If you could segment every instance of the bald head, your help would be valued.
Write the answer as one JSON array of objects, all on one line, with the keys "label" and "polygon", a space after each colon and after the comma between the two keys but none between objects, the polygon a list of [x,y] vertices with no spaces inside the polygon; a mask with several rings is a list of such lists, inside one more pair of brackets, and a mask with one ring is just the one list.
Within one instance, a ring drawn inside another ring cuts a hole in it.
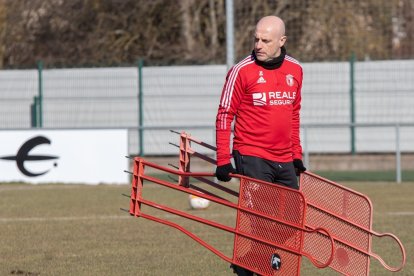
[{"label": "bald head", "polygon": [[258,30],[263,31],[267,31],[272,32],[275,37],[280,37],[285,35],[285,25],[282,19],[276,16],[267,16],[262,18],[258,21],[258,22],[256,26],[256,31]]},{"label": "bald head", "polygon": [[280,48],[284,45],[286,41],[285,30],[285,25],[282,19],[276,16],[267,16],[260,19],[257,24],[255,31],[255,43],[254,47],[257,59],[261,61],[266,61],[270,60],[279,56],[281,52]]}]

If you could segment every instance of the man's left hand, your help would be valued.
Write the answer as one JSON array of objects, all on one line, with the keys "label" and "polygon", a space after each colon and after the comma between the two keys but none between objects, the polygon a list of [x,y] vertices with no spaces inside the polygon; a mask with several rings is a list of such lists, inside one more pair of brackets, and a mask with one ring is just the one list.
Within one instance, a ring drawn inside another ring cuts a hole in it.
[{"label": "man's left hand", "polygon": [[303,164],[302,160],[298,159],[294,159],[293,162],[293,164],[295,168],[296,175],[298,176],[305,171],[306,171],[306,169]]}]

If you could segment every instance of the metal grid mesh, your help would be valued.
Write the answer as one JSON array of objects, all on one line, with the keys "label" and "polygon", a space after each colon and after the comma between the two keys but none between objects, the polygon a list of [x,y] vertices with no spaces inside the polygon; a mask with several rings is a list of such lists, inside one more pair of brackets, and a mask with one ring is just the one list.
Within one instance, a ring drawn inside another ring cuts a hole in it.
[{"label": "metal grid mesh", "polygon": [[[272,219],[267,218],[241,210],[238,213],[238,222],[237,229],[238,233],[248,235],[276,244],[275,246],[270,245],[247,238],[241,235],[236,235],[234,254],[235,262],[257,270],[266,275],[296,275],[299,273],[303,235],[304,219],[305,203],[302,196],[299,192],[284,189],[277,185],[272,185],[255,182],[241,178],[240,189],[239,205],[252,211],[272,217]],[[280,255],[281,265],[279,270],[272,268],[271,261],[273,254]]]},{"label": "metal grid mesh", "polygon": [[[298,275],[299,272],[301,256],[269,245],[240,236],[237,236],[235,247],[235,257],[236,263],[241,264],[248,268],[254,269],[260,272],[260,274],[267,275]],[[279,270],[274,270],[271,265],[271,259],[273,254],[277,253],[279,255],[282,262]]]},{"label": "metal grid mesh", "polygon": [[304,221],[303,213],[305,208],[305,203],[301,194],[295,191],[284,189],[279,185],[272,185],[255,182],[242,178],[240,185],[240,197],[239,202],[240,206],[275,217],[276,218],[299,226],[303,225]]},{"label": "metal grid mesh", "polygon": [[334,185],[330,182],[313,176],[308,174],[303,174],[302,176],[300,188],[309,204],[312,204],[330,211],[336,215],[341,217],[362,227],[369,229],[371,228],[371,205],[368,199],[364,196],[352,192],[342,187]]},{"label": "metal grid mesh", "polygon": [[[371,251],[371,241],[372,237],[370,233],[372,220],[372,207],[369,200],[365,196],[358,194],[324,179],[308,174],[302,174],[300,188],[305,196],[308,206],[306,216],[306,226],[310,228],[323,227],[327,229],[332,235],[335,241],[335,255],[330,267],[338,271],[347,275],[367,275],[369,271],[369,255],[365,253]],[[305,239],[304,246],[304,251],[313,255],[319,259],[320,255],[313,246],[316,242],[312,239]]]},{"label": "metal grid mesh", "polygon": [[238,230],[242,233],[246,233],[251,234],[258,238],[273,242],[279,245],[282,245],[298,252],[301,250],[302,230],[297,229],[275,221],[264,218],[259,217],[256,215],[247,213],[240,211],[238,219]]},{"label": "metal grid mesh", "polygon": [[305,253],[309,254],[313,258],[317,259],[321,263],[326,264],[331,256],[332,253],[330,249],[331,247],[331,241],[329,237],[324,234],[317,232],[305,232],[304,239],[304,244],[302,250]]},{"label": "metal grid mesh", "polygon": [[358,276],[356,275],[364,276],[369,275],[369,270],[370,260],[369,256],[359,251],[354,248],[337,241],[335,241],[335,253],[334,258],[330,266],[332,268],[338,271],[347,275],[353,275]]},{"label": "metal grid mesh", "polygon": [[[330,216],[328,216],[317,209],[311,208],[307,208],[306,225],[314,227],[319,226],[328,229],[334,238],[335,248],[334,258],[330,266],[332,268],[347,275],[367,275],[367,271],[369,270],[369,256],[354,248],[357,246],[366,252],[370,250],[370,236],[367,232],[363,231],[359,228],[353,227],[345,222]],[[329,243],[329,240],[324,236],[313,234],[305,234],[304,245],[303,251],[313,256],[321,262],[325,262],[329,256],[324,255],[316,245],[320,246],[324,243]],[[352,246],[348,246],[337,240],[340,239],[350,244]]]},{"label": "metal grid mesh", "polygon": [[316,208],[309,206],[307,210],[306,219],[306,225],[316,227],[322,227],[328,229],[333,236],[335,236],[335,239],[342,240],[350,243],[354,246],[360,249],[368,252],[370,248],[369,244],[371,235],[366,231],[360,228],[348,223],[340,218],[335,217],[328,214]]}]

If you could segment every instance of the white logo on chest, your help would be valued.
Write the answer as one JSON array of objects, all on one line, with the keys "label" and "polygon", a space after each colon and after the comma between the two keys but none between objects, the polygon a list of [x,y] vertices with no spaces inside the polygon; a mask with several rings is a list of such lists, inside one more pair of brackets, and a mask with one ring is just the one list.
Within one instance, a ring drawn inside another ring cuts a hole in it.
[{"label": "white logo on chest", "polygon": [[259,77],[257,81],[257,83],[266,83],[266,81],[263,76],[263,71],[259,71]]},{"label": "white logo on chest", "polygon": [[293,75],[289,74],[290,75],[286,75],[286,82],[288,86],[293,86],[294,84],[294,80]]},{"label": "white logo on chest", "polygon": [[267,104],[266,99],[266,94],[265,92],[261,92],[259,93],[254,93],[252,94],[253,98],[253,105],[258,106],[265,106]]}]

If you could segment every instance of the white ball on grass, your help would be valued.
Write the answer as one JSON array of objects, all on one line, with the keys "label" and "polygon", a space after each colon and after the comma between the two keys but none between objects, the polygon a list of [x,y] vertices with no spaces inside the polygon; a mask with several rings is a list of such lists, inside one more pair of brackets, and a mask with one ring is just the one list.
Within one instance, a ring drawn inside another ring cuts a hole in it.
[{"label": "white ball on grass", "polygon": [[209,200],[203,198],[190,194],[189,197],[189,203],[191,208],[194,209],[205,209],[209,206],[210,202]]}]

